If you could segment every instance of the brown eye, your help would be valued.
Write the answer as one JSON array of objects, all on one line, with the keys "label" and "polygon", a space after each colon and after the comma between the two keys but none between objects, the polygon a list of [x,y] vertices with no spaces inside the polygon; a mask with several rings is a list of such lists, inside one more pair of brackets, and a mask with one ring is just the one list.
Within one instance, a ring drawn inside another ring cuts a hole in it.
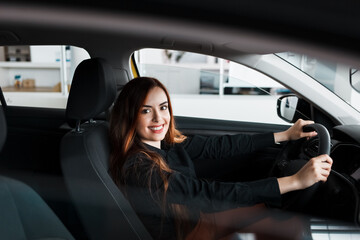
[{"label": "brown eye", "polygon": [[140,112],[143,114],[145,114],[150,113],[150,109],[144,109]]},{"label": "brown eye", "polygon": [[161,106],[160,109],[161,110],[167,110],[168,108],[168,106],[164,105],[165,106]]}]

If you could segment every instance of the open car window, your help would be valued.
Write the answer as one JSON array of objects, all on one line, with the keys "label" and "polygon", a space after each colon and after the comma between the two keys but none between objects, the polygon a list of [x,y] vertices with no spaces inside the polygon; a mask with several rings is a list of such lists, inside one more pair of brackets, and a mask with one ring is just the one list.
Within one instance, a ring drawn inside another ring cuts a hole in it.
[{"label": "open car window", "polygon": [[276,112],[276,102],[279,96],[290,93],[290,90],[264,74],[243,65],[227,60],[205,55],[195,53],[162,49],[143,49],[135,52],[135,59],[140,76],[145,76],[154,77],[158,79],[166,86],[170,93],[174,107],[174,114],[177,116],[189,116],[193,117],[255,122],[278,124],[287,124],[285,121],[279,118]]},{"label": "open car window", "polygon": [[83,59],[89,58],[89,54],[84,49],[72,46],[30,46],[4,46],[0,47],[0,83],[7,105],[12,106],[40,107],[49,108],[56,108],[65,109],[73,74],[76,67]]}]

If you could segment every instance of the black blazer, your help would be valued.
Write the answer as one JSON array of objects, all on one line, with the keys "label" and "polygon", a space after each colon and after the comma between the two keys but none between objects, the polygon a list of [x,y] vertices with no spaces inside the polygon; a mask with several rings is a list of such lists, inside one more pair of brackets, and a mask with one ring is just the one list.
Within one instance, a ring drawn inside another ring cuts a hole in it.
[{"label": "black blazer", "polygon": [[150,175],[150,169],[153,165],[151,160],[142,154],[137,154],[129,158],[124,165],[126,175],[123,190],[131,204],[148,230],[155,239],[175,239],[174,219],[168,205],[173,203],[186,205],[191,213],[190,219],[195,225],[198,220],[200,211],[205,212],[217,212],[244,206],[250,206],[259,203],[264,203],[277,206],[281,204],[280,190],[276,178],[269,178],[252,182],[236,182],[232,183],[215,181],[209,181],[197,178],[193,162],[194,159],[205,161],[209,159],[218,159],[220,165],[222,160],[244,153],[249,153],[274,144],[273,133],[252,135],[232,135],[205,137],[201,136],[188,137],[183,143],[172,146],[168,146],[163,143],[161,149],[145,144],[148,149],[160,154],[174,172],[165,173],[169,181],[168,189],[164,199],[163,188],[163,182],[159,174],[155,171]]}]

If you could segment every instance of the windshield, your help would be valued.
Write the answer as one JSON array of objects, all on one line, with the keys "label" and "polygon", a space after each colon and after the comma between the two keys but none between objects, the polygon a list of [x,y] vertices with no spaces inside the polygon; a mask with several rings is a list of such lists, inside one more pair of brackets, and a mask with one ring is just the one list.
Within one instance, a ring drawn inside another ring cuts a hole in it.
[{"label": "windshield", "polygon": [[301,54],[298,54],[290,52],[285,52],[283,53],[277,53],[276,55],[284,60],[288,62],[300,70],[308,75],[331,91],[358,111],[360,112],[360,94],[353,89],[350,84],[350,79],[355,70],[348,66],[334,62],[326,61],[321,59],[315,58]]}]

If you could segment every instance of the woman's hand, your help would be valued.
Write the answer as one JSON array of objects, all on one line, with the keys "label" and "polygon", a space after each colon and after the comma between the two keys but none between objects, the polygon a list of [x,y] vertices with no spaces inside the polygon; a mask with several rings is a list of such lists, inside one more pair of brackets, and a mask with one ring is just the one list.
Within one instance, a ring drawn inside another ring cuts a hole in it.
[{"label": "woman's hand", "polygon": [[275,142],[279,142],[292,140],[296,140],[300,138],[306,137],[309,138],[317,135],[318,134],[314,131],[310,132],[305,132],[303,131],[303,127],[309,124],[313,124],[314,123],[313,121],[298,119],[295,124],[285,131],[283,132],[274,133],[274,136]]},{"label": "woman's hand", "polygon": [[278,181],[281,194],[291,191],[303,189],[307,188],[320,181],[325,182],[330,174],[331,168],[333,161],[330,156],[325,154],[313,158],[308,161],[297,173],[291,176],[287,177],[279,178]]},{"label": "woman's hand", "polygon": [[325,154],[313,158],[308,161],[294,176],[296,182],[297,180],[299,189],[304,189],[311,186],[319,181],[326,182],[331,170],[331,168],[333,161],[330,156],[329,156]]}]

